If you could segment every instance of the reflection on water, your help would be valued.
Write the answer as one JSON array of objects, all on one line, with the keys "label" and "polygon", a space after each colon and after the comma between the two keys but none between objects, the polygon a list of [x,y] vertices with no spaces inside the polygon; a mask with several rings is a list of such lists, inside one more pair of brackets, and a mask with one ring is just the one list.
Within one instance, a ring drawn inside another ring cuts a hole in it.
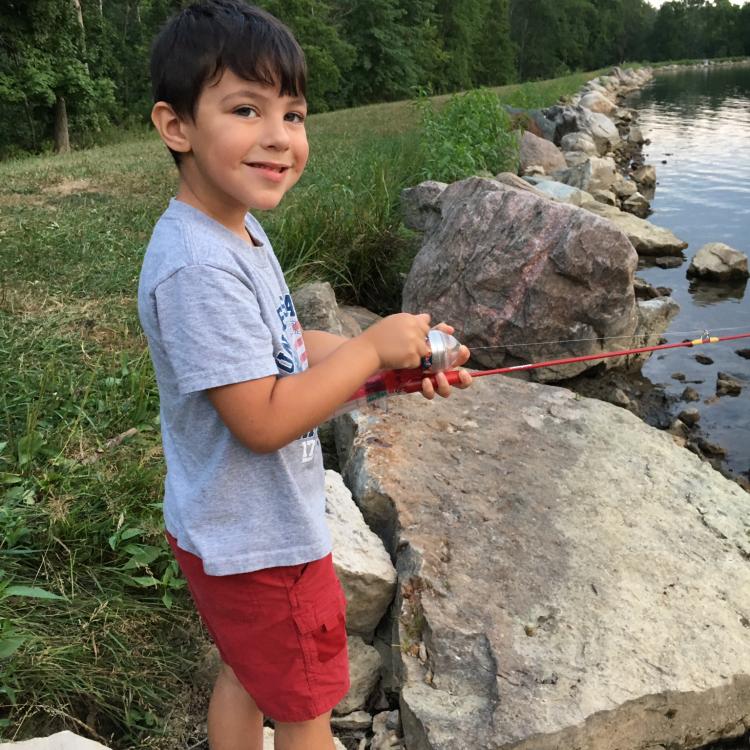
[{"label": "reflection on water", "polygon": [[737,283],[722,283],[706,281],[692,280],[689,282],[688,290],[692,298],[693,303],[698,306],[704,306],[714,304],[733,299],[738,300],[743,300],[748,282],[744,281]]},{"label": "reflection on water", "polygon": [[[639,124],[652,145],[646,147],[646,160],[657,167],[657,188],[648,221],[668,228],[689,244],[684,256],[690,261],[700,247],[709,242],[721,242],[750,255],[750,66],[727,68],[704,68],[660,75],[627,103],[639,111]],[[702,351],[714,361],[710,366],[698,363],[691,349],[679,349],[649,361],[642,372],[653,381],[662,383],[671,394],[680,395],[685,386],[670,377],[678,370],[689,380],[704,380],[695,386],[700,395],[701,427],[710,440],[727,448],[729,467],[738,472],[750,472],[750,361],[737,356],[736,351],[750,346],[747,339],[708,347]],[[655,286],[670,287],[681,309],[667,333],[708,330],[716,336],[750,331],[750,295],[745,284],[718,284],[686,279],[687,263],[676,269],[664,269],[645,262],[637,274]],[[740,397],[715,399],[717,372],[726,372],[745,384]]]}]

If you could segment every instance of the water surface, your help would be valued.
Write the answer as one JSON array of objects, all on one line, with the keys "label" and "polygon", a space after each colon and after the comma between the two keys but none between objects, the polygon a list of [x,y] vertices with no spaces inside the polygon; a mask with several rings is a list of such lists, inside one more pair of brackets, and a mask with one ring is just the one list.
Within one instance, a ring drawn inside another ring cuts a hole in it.
[{"label": "water surface", "polygon": [[[648,221],[668,228],[690,245],[685,252],[686,261],[679,269],[665,270],[654,267],[642,267],[637,274],[656,286],[669,286],[681,309],[666,334],[671,342],[705,329],[718,336],[750,331],[750,292],[746,284],[719,285],[687,280],[688,263],[700,247],[709,242],[722,242],[750,256],[750,66],[696,69],[661,74],[628,101],[628,106],[638,110],[640,127],[652,143],[644,149],[647,162],[656,166],[658,184]],[[736,472],[750,473],[750,360],[741,358],[735,351],[750,348],[750,339],[690,349],[679,349],[652,356],[642,373],[655,383],[662,383],[670,394],[681,395],[686,385],[670,377],[680,371],[692,385],[701,395],[701,402],[679,404],[676,410],[695,405],[701,413],[700,425],[707,438],[727,449],[727,465]],[[716,377],[721,370],[744,382],[741,396],[715,398]],[[711,357],[713,364],[703,365],[695,360],[697,353]]]}]

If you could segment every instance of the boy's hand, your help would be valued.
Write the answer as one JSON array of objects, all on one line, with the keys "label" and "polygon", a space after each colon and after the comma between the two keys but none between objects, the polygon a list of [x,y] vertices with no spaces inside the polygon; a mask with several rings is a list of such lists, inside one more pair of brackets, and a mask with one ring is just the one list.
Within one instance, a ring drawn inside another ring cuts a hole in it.
[{"label": "boy's hand", "polygon": [[387,317],[365,330],[361,335],[362,339],[368,342],[374,349],[380,361],[380,369],[412,369],[420,366],[421,359],[429,354],[427,339],[430,328],[430,315],[425,313],[415,315],[408,313],[398,313]]},{"label": "boy's hand", "polygon": [[[425,377],[422,382],[422,393],[424,397],[430,400],[434,398],[436,394],[442,397],[449,397],[451,388],[443,372],[436,374],[437,388],[437,392],[433,385],[432,381],[429,377]],[[453,387],[461,389],[468,388],[472,383],[472,378],[468,371],[460,370],[459,377],[461,382]],[[469,358],[470,354],[468,347],[462,345],[460,349],[460,354],[455,366],[459,367],[465,363]],[[454,333],[454,328],[446,323],[440,323],[434,328],[449,334]]]}]

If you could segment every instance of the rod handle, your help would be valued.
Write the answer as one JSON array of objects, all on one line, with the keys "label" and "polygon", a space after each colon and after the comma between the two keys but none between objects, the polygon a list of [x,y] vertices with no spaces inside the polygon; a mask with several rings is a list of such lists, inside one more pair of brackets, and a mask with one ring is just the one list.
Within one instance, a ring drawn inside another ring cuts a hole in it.
[{"label": "rod handle", "polygon": [[[399,391],[406,393],[410,393],[417,392],[422,390],[422,382],[424,378],[429,378],[435,388],[437,389],[437,374],[425,374],[418,371],[414,375],[415,371],[409,371],[410,377],[404,379],[401,384]],[[450,370],[443,372],[447,380],[449,385],[453,386],[460,383],[460,370]],[[398,372],[405,372],[403,371],[395,371]]]}]

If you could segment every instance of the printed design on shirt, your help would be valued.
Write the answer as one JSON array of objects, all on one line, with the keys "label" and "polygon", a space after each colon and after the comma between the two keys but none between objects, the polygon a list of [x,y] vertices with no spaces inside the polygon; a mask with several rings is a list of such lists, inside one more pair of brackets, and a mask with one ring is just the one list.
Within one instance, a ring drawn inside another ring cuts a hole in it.
[{"label": "printed design on shirt", "polygon": [[315,429],[298,438],[298,440],[302,447],[302,454],[301,463],[307,463],[314,460],[315,454],[315,449],[318,441],[317,436],[317,430]]},{"label": "printed design on shirt", "polygon": [[[284,330],[280,340],[281,346],[275,354],[275,361],[281,373],[290,374],[303,371],[306,367],[307,358],[301,326],[298,320],[295,308],[290,293],[280,296],[280,305],[275,309]],[[314,460],[316,446],[318,442],[317,428],[297,438],[297,442],[301,447],[301,463],[307,463]]]}]

